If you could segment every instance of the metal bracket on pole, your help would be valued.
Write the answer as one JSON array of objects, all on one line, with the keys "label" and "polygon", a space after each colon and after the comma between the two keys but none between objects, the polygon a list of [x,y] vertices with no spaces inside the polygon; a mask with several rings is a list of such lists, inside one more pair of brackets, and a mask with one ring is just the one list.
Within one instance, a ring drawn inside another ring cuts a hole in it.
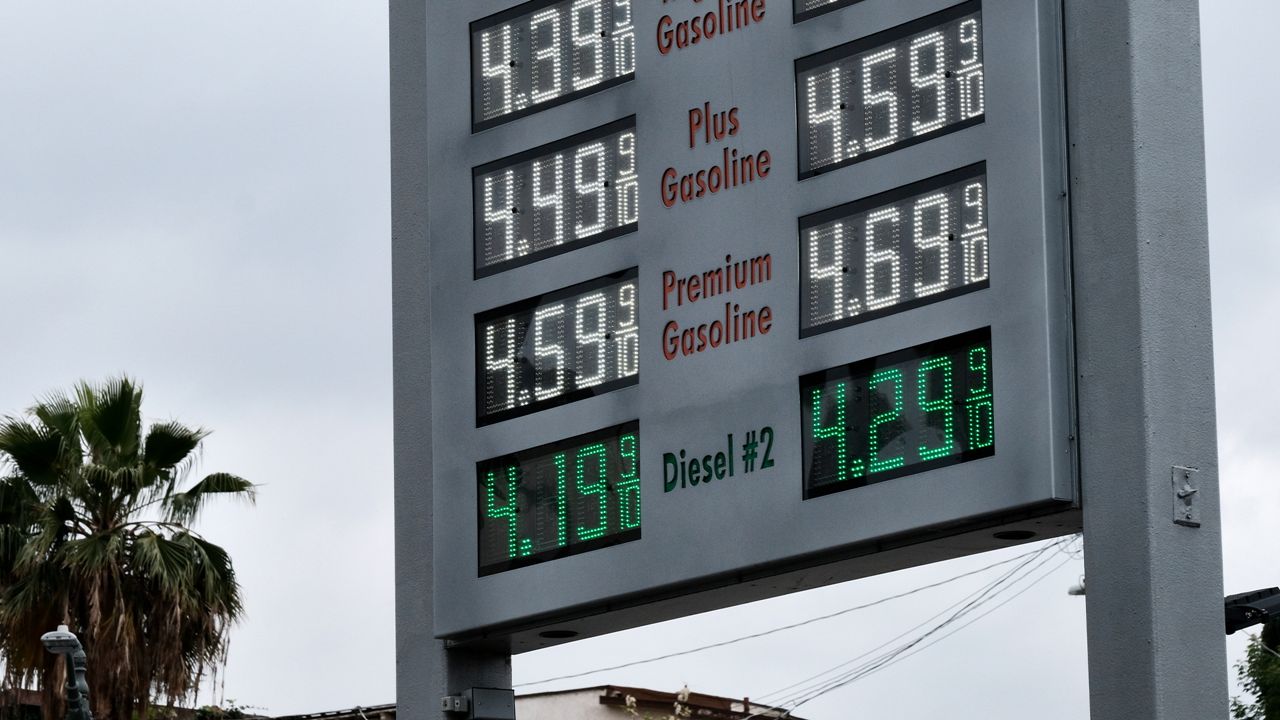
[{"label": "metal bracket on pole", "polygon": [[1196,501],[1199,491],[1196,475],[1200,472],[1197,468],[1178,466],[1173,466],[1171,476],[1171,480],[1173,492],[1173,523],[1180,525],[1195,528],[1201,527],[1200,516],[1200,508]]}]

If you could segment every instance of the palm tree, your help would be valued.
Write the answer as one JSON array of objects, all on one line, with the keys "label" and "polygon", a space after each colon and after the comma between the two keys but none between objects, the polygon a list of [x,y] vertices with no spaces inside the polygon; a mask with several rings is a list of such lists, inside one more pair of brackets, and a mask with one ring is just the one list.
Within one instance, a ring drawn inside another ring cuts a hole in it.
[{"label": "palm tree", "polygon": [[142,387],[125,376],[96,385],[80,383],[71,394],[55,393],[41,400],[22,417],[0,418],[0,645],[6,682],[13,688],[38,680],[45,693],[45,718],[59,718],[63,667],[39,642],[42,633],[64,623],[80,636],[88,655],[93,711],[98,720],[145,718],[154,699],[164,696],[170,704],[193,693],[203,673],[224,662],[229,628],[242,614],[242,597],[228,553],[189,528],[210,496],[225,495],[253,501],[254,485],[232,474],[214,473],[188,484],[206,431],[170,421],[144,426],[141,414]]}]

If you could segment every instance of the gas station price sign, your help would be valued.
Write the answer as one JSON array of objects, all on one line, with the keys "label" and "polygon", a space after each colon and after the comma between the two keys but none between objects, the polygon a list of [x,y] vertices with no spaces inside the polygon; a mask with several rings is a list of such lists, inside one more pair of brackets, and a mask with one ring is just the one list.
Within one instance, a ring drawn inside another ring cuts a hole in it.
[{"label": "gas station price sign", "polygon": [[474,169],[473,174],[475,269],[478,278],[578,247],[636,231],[638,219],[638,188],[635,121],[634,116]]},{"label": "gas station price sign", "polygon": [[[1006,545],[994,528],[1066,533],[1077,501],[1068,209],[1060,0],[432,0],[392,4],[393,171],[396,265],[397,499],[410,521],[396,525],[404,581],[436,589],[429,609],[405,605],[404,626],[463,647],[521,651]],[[420,507],[432,507],[432,524],[411,522]]]},{"label": "gas station price sign", "polygon": [[802,338],[979,289],[989,286],[989,256],[987,218],[987,184],[985,166],[980,164],[804,217],[800,221],[801,247],[801,334]]},{"label": "gas station price sign", "polygon": [[981,122],[985,112],[985,87],[981,6],[979,0],[972,0],[946,10],[796,61],[800,179],[879,155]]},{"label": "gas station price sign", "polygon": [[633,268],[476,315],[475,325],[477,425],[486,425],[612,391],[638,382],[639,362],[639,320],[637,270]]},{"label": "gas station price sign", "polygon": [[804,495],[807,499],[993,455],[995,447],[992,346],[990,328],[975,331],[804,376],[800,380]]},{"label": "gas station price sign", "polygon": [[474,132],[625,82],[633,77],[635,68],[635,30],[632,14],[632,0],[534,0],[471,23],[472,124]]},{"label": "gas station price sign", "polygon": [[641,507],[637,421],[478,463],[478,497],[480,501],[478,535],[479,574],[483,576],[639,539],[641,530]]}]

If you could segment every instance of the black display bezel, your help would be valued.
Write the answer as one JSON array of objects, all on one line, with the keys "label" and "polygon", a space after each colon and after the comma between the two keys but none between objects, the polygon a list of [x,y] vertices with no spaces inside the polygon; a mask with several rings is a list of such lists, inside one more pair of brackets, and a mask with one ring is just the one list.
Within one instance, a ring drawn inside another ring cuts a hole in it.
[{"label": "black display bezel", "polygon": [[916,360],[926,356],[951,352],[961,347],[984,342],[991,350],[991,373],[993,413],[994,405],[995,361],[991,327],[984,327],[949,337],[804,375],[799,380],[801,425],[800,430],[802,462],[801,480],[803,500],[807,500],[847,491],[890,480],[993,456],[996,448],[994,440],[989,447],[973,450],[966,450],[956,454],[871,474],[845,482],[831,484],[816,488],[811,487],[810,476],[813,443],[806,420],[810,417],[809,397],[813,388],[842,379],[869,378],[879,369]]},{"label": "black display bezel", "polygon": [[[857,315],[805,328],[804,292],[806,292],[804,258],[804,233],[807,229],[835,220],[896,203],[907,198],[968,180],[987,176],[986,165],[984,161],[871,196],[803,216],[798,220],[798,255],[800,259],[797,314],[800,339],[807,338],[989,288],[990,284],[990,269],[988,279]],[[990,198],[989,182],[987,187],[986,214],[989,219]]]},{"label": "black display bezel", "polygon": [[793,0],[793,24],[800,23],[836,10],[844,8],[860,2],[863,0],[838,0],[819,7],[804,11],[796,9],[801,0]]},{"label": "black display bezel", "polygon": [[592,235],[506,261],[482,267],[480,249],[478,242],[482,229],[477,218],[476,210],[479,199],[476,194],[477,180],[484,175],[514,165],[520,164],[629,129],[634,131],[636,127],[636,115],[631,115],[620,119],[535,148],[492,161],[473,168],[472,181],[473,277],[479,279],[532,263],[638,231],[638,221],[608,229]]},{"label": "black display bezel", "polygon": [[[569,0],[530,0],[524,3],[473,21],[469,24],[468,55],[469,68],[471,132],[475,134],[511,121],[537,113],[625,83],[634,79],[635,71],[611,79],[590,87],[568,93],[535,105],[484,121],[477,121],[475,96],[476,82],[474,59],[476,50],[474,44],[477,33],[499,24]],[[637,34],[637,51],[639,39]],[[634,4],[631,9],[634,14]]]},{"label": "black display bezel", "polygon": [[[480,564],[480,551],[482,544],[482,528],[484,521],[483,484],[485,474],[489,469],[519,463],[525,458],[556,454],[568,448],[584,446],[606,439],[620,438],[632,432],[636,437],[637,450],[636,465],[640,465],[639,444],[639,419],[573,437],[520,450],[477,462],[476,509],[477,516],[476,539],[478,576],[483,577],[622,544],[640,539],[642,526],[610,535],[516,559],[485,565]],[[643,509],[641,516],[643,525]]]},{"label": "black display bezel", "polygon": [[[804,157],[805,143],[801,128],[802,102],[799,79],[801,73],[896,41],[904,37],[976,12],[981,12],[981,0],[968,0],[963,3],[915,20],[795,60],[795,95],[798,180],[804,180],[941,137],[985,122],[986,113],[919,135],[914,136],[897,143],[814,169],[800,171],[800,158]],[[986,44],[984,36],[982,45],[984,49]],[[985,22],[982,27],[985,34]]]},{"label": "black display bezel", "polygon": [[[633,279],[638,281],[638,266],[629,269],[613,273],[479,313],[474,316],[473,331],[473,345],[475,356],[475,402],[476,426],[481,427],[561,406],[638,384],[639,372],[627,378],[617,379],[589,388],[579,389],[527,405],[486,415],[481,414],[483,406],[483,351],[478,330],[484,323],[496,318],[523,312],[547,304]],[[637,326],[641,328],[640,319],[639,284],[637,281]]]}]

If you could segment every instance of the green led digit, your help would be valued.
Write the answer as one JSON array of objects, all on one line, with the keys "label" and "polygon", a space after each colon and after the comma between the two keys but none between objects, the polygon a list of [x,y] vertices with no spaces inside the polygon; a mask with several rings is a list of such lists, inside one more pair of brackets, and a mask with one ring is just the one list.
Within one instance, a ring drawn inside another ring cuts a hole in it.
[{"label": "green led digit", "polygon": [[620,523],[622,531],[641,527],[641,503],[637,449],[637,437],[633,434],[627,434],[619,438],[619,452],[622,459],[621,466],[620,479],[617,485],[620,508]]},{"label": "green led digit", "polygon": [[871,378],[869,390],[873,390],[879,385],[892,382],[893,388],[893,400],[892,409],[874,417],[870,424],[868,438],[868,451],[871,459],[869,472],[874,473],[904,466],[904,456],[900,455],[885,459],[877,459],[881,449],[879,430],[881,426],[899,421],[903,407],[903,376],[899,368],[887,368],[877,372]]},{"label": "green led digit", "polygon": [[994,443],[994,416],[991,383],[990,350],[987,346],[975,346],[968,351],[968,364],[970,372],[980,378],[981,384],[971,384],[966,402],[966,407],[968,426],[968,445],[970,450],[990,448]]},{"label": "green led digit", "polygon": [[532,553],[532,540],[518,538],[517,517],[517,489],[518,485],[517,470],[516,466],[509,466],[506,470],[506,485],[503,493],[507,502],[499,508],[496,487],[497,479],[493,471],[487,472],[485,484],[486,517],[495,520],[506,520],[508,524],[508,560],[527,556]]},{"label": "green led digit", "polygon": [[[608,488],[607,475],[607,450],[605,444],[597,443],[578,450],[576,461],[576,487],[579,494],[584,496],[595,495],[598,505],[598,526],[591,528],[578,525],[577,530],[577,538],[581,541],[599,538],[607,533],[607,494]],[[596,480],[591,483],[584,483],[589,458],[594,456],[597,462],[589,463],[595,466]]]},{"label": "green led digit", "polygon": [[848,460],[847,445],[846,408],[847,385],[844,381],[834,385],[835,409],[834,423],[827,425],[823,425],[823,387],[817,387],[813,389],[811,397],[811,419],[812,435],[815,447],[821,442],[834,440],[836,456],[836,481],[842,481],[849,477],[862,477],[865,473],[865,465],[861,459],[855,461],[852,468]]},{"label": "green led digit", "polygon": [[[918,401],[928,423],[931,414],[941,412],[943,443],[938,447],[919,446],[919,453],[922,460],[932,460],[949,455],[954,451],[953,365],[950,357],[946,355],[932,358],[921,364],[918,373]],[[935,372],[940,373],[941,385],[941,395],[929,400],[930,388],[930,374]]]},{"label": "green led digit", "polygon": [[557,547],[564,547],[567,543],[567,495],[566,490],[567,468],[566,456],[563,452],[553,457],[556,469],[557,491]]}]

